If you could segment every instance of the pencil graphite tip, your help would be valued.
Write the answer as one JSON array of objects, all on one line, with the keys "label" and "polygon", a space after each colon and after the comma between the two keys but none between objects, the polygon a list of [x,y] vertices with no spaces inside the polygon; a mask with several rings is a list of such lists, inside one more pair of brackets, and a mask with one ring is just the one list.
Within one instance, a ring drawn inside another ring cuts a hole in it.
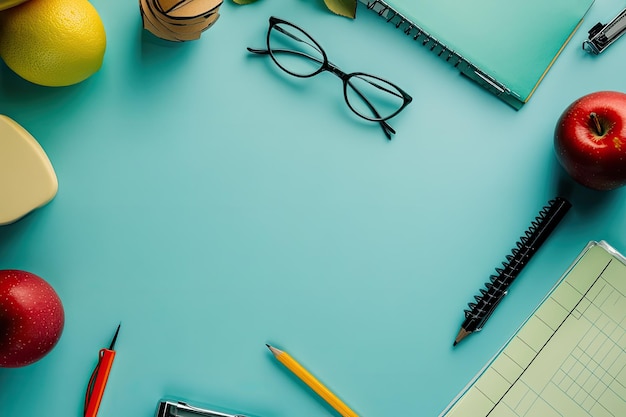
[{"label": "pencil graphite tip", "polygon": [[471,333],[471,332],[463,328],[461,328],[457,335],[453,344],[453,346],[455,346],[463,339]]},{"label": "pencil graphite tip", "polygon": [[281,353],[282,353],[282,351],[270,345],[271,344],[266,344],[266,345],[273,355],[275,355],[275,356]]}]

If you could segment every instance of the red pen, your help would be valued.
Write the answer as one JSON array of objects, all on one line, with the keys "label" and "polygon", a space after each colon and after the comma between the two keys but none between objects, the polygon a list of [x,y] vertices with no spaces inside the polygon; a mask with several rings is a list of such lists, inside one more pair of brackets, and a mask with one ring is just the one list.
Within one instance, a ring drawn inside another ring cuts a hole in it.
[{"label": "red pen", "polygon": [[104,348],[99,351],[99,357],[98,362],[90,378],[87,389],[85,398],[84,417],[96,417],[108,379],[109,375],[115,356],[114,346],[120,329],[121,324],[118,326],[110,345],[108,349]]}]

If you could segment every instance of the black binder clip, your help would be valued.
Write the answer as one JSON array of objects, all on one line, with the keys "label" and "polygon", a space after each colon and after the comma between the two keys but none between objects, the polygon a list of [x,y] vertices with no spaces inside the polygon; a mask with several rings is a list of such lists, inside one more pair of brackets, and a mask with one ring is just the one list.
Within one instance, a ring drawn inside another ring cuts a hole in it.
[{"label": "black binder clip", "polygon": [[193,406],[181,401],[173,401],[162,399],[158,405],[155,417],[247,417],[243,415],[229,412],[217,411]]},{"label": "black binder clip", "polygon": [[598,23],[591,28],[588,33],[589,35],[589,39],[583,42],[583,49],[588,52],[596,55],[602,52],[622,35],[626,32],[626,9],[624,9],[612,20],[606,24]]}]

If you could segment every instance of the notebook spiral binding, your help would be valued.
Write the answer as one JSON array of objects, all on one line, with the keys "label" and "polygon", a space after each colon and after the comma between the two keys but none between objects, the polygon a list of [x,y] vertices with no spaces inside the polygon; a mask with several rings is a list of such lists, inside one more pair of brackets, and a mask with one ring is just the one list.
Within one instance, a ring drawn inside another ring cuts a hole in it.
[{"label": "notebook spiral binding", "polygon": [[517,108],[519,106],[515,103],[521,100],[519,96],[504,85],[493,78],[472,64],[460,54],[449,48],[433,36],[408,19],[399,12],[395,10],[383,0],[360,0],[370,10],[375,12],[389,23],[394,24],[397,29],[402,29],[406,35],[412,37],[414,41],[421,42],[422,46],[427,47],[434,53],[448,63],[458,69],[461,73],[474,81],[509,104]]},{"label": "notebook spiral binding", "polygon": [[510,283],[555,228],[571,207],[571,203],[562,197],[556,197],[541,209],[537,217],[532,221],[530,226],[516,244],[511,253],[507,256],[502,268],[496,268],[496,273],[490,276],[485,288],[480,290],[480,294],[474,297],[476,302],[469,303],[465,313],[466,319],[485,320],[499,301],[502,294],[506,292]]}]

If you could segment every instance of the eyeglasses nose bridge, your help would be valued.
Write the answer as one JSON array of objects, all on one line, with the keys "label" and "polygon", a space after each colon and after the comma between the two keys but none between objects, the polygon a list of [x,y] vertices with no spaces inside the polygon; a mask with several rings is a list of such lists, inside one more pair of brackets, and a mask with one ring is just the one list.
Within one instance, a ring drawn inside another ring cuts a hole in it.
[{"label": "eyeglasses nose bridge", "polygon": [[328,62],[326,66],[326,69],[330,72],[339,77],[344,83],[349,79],[350,75],[346,73],[333,64],[329,62]]}]

